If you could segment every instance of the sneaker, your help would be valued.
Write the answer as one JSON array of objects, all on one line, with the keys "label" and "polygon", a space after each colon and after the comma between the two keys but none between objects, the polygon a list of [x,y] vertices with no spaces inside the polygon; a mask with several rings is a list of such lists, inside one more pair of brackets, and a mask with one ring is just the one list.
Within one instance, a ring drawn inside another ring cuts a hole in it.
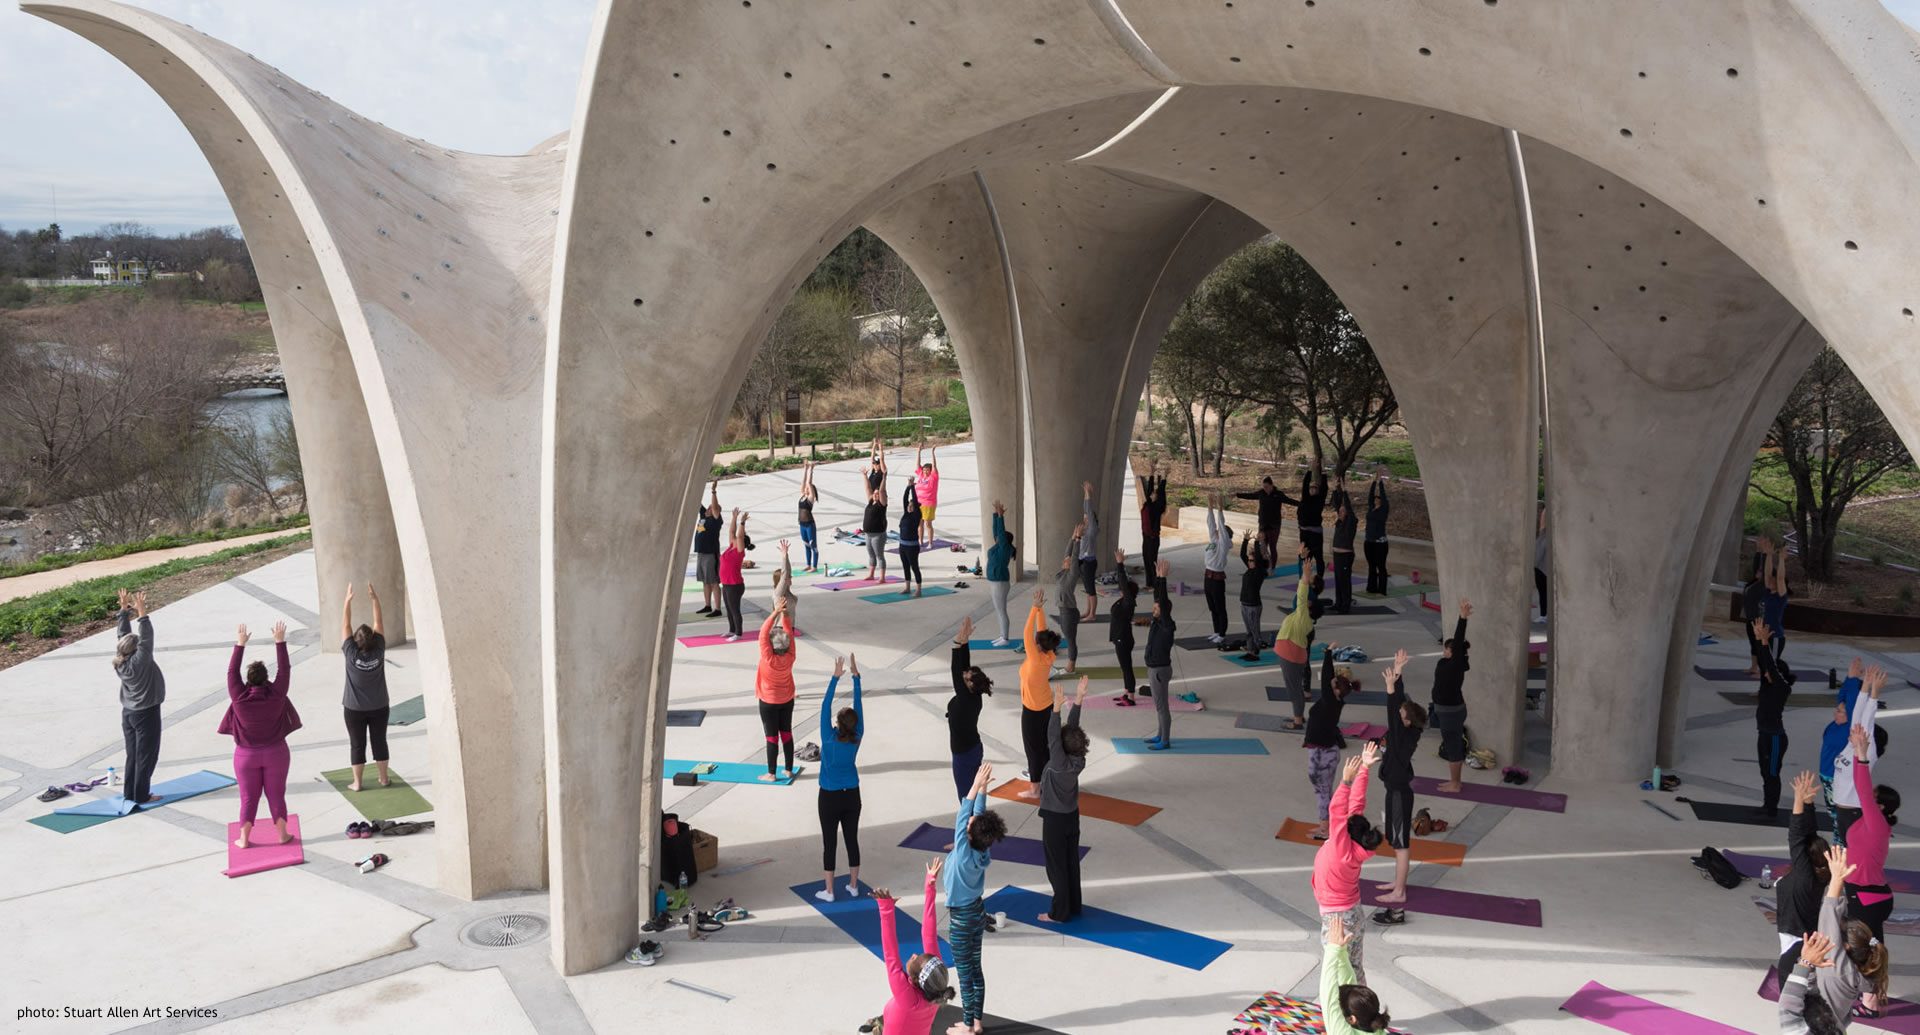
[{"label": "sneaker", "polygon": [[1009,641],[1005,638],[995,638],[990,642],[990,646],[997,648],[1003,648],[1009,645]]},{"label": "sneaker", "polygon": [[814,897],[821,902],[831,903],[835,901],[835,897],[831,886],[830,885],[822,890],[814,893]]},{"label": "sneaker", "polygon": [[739,641],[741,638],[741,634],[729,633],[725,638],[725,642],[731,643]]},{"label": "sneaker", "polygon": [[1198,704],[1200,700],[1197,694],[1190,691],[1179,694],[1178,698],[1186,703]]},{"label": "sneaker", "polygon": [[1259,661],[1261,657],[1261,654],[1253,652],[1247,652],[1239,656],[1244,660],[1251,661]]},{"label": "sneaker", "polygon": [[1160,738],[1157,734],[1155,735],[1143,738],[1143,742],[1149,745],[1155,744],[1160,742]]},{"label": "sneaker", "polygon": [[648,933],[663,932],[672,928],[677,924],[668,913],[662,912],[641,925],[641,930]]},{"label": "sneaker", "polygon": [[1162,751],[1170,749],[1171,745],[1167,743],[1163,743],[1155,739],[1147,744],[1148,751]]},{"label": "sneaker", "polygon": [[1032,781],[1030,771],[1023,769],[1020,773],[1020,779],[1031,784]]},{"label": "sneaker", "polygon": [[1374,923],[1386,926],[1402,925],[1406,923],[1406,917],[1404,909],[1390,908],[1382,908],[1373,913],[1371,918]]},{"label": "sneaker", "polygon": [[1214,634],[1209,634],[1207,637],[1208,642],[1215,644],[1220,644],[1223,640],[1223,636],[1216,633]]},{"label": "sneaker", "polygon": [[661,948],[657,943],[650,941],[642,941],[627,953],[625,959],[627,963],[642,966],[651,966],[659,961],[661,954]]}]

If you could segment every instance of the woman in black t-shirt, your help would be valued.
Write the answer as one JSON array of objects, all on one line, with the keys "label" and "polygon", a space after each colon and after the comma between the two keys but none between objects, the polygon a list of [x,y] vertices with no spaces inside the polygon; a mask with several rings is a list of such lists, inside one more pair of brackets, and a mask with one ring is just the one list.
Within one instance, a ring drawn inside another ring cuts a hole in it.
[{"label": "woman in black t-shirt", "polygon": [[349,581],[342,613],[342,651],[345,661],[344,719],[348,735],[352,781],[348,790],[361,791],[369,738],[381,786],[390,786],[388,749],[386,737],[390,708],[384,665],[385,640],[381,603],[371,581],[366,586],[372,606],[372,624],[355,627],[352,622],[353,586]]},{"label": "woman in black t-shirt", "polygon": [[954,694],[948,703],[945,714],[948,723],[953,772],[958,800],[965,801],[973,785],[983,754],[983,744],[977,727],[984,697],[992,694],[992,680],[979,668],[972,665],[970,660],[971,616],[962,620],[952,644],[952,675]]}]

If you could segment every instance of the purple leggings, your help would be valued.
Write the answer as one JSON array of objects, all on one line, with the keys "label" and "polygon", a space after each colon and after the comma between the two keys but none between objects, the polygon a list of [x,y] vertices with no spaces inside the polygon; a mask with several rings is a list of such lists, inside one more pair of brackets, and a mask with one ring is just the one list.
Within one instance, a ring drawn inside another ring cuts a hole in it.
[{"label": "purple leggings", "polygon": [[263,790],[266,796],[271,817],[278,822],[287,818],[285,791],[290,762],[289,748],[284,740],[271,746],[259,747],[235,746],[233,764],[241,796],[240,822],[249,829],[254,824]]}]

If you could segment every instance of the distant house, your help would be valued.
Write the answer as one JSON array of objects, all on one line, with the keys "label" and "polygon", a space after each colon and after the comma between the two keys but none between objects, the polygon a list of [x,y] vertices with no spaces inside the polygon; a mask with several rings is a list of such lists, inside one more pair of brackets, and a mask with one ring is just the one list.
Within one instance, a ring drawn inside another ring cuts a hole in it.
[{"label": "distant house", "polygon": [[96,283],[107,284],[127,283],[138,284],[145,282],[149,276],[148,265],[141,259],[115,259],[110,256],[90,261],[92,278]]}]

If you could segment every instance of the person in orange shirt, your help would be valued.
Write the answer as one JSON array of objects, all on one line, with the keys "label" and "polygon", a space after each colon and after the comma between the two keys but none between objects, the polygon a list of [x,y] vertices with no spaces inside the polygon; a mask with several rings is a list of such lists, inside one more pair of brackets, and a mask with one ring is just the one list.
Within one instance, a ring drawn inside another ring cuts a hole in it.
[{"label": "person in orange shirt", "polygon": [[767,773],[759,778],[763,782],[776,782],[776,757],[783,749],[787,781],[794,778],[794,749],[792,729],[795,689],[793,670],[795,659],[793,626],[785,598],[777,598],[774,611],[764,622],[759,634],[760,656],[754,684],[765,738]]},{"label": "person in orange shirt", "polygon": [[1025,658],[1020,669],[1022,712],[1022,736],[1028,767],[1025,777],[1031,785],[1019,796],[1030,801],[1039,801],[1038,778],[1045,770],[1049,755],[1048,740],[1049,722],[1054,710],[1050,677],[1061,635],[1046,627],[1045,589],[1036,589],[1024,633]]}]

